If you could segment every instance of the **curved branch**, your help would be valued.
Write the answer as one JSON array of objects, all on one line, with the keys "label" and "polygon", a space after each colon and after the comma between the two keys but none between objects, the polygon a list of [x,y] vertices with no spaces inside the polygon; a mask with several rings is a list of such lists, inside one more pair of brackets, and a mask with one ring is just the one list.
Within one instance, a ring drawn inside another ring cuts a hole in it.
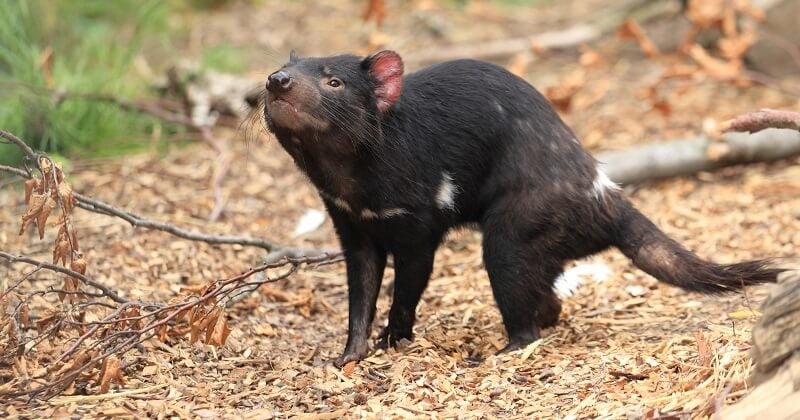
[{"label": "curved branch", "polygon": [[35,259],[23,256],[15,256],[6,252],[0,251],[0,257],[8,261],[13,264],[19,262],[32,265],[71,276],[80,280],[89,286],[101,291],[103,295],[116,302],[121,303],[129,303],[127,299],[121,297],[106,286],[82,274],[64,267],[36,260]]},{"label": "curved branch", "polygon": [[283,248],[268,241],[251,237],[246,237],[222,235],[212,235],[184,229],[171,224],[146,218],[125,210],[119,209],[109,204],[99,200],[88,197],[79,193],[73,193],[77,202],[77,206],[86,210],[110,216],[115,216],[128,222],[134,227],[139,227],[166,232],[178,237],[189,240],[205,242],[211,244],[224,244],[231,245],[236,244],[246,246],[258,247],[270,252]]}]

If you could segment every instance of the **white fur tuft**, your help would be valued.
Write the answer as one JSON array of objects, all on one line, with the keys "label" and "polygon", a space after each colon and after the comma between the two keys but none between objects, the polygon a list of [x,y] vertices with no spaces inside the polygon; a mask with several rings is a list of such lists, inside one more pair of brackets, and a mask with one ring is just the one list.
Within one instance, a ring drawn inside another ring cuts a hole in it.
[{"label": "white fur tuft", "polygon": [[446,209],[455,210],[455,196],[458,192],[459,188],[453,182],[452,176],[446,172],[442,172],[442,179],[436,197],[437,206],[441,209]]},{"label": "white fur tuft", "polygon": [[597,168],[597,173],[592,185],[592,195],[597,199],[604,197],[607,191],[615,191],[620,189],[619,185],[615,183],[599,168]]},{"label": "white fur tuft", "polygon": [[606,280],[610,277],[611,272],[608,266],[602,263],[597,263],[588,262],[581,263],[563,272],[556,280],[554,285],[554,289],[561,298],[572,296],[580,285],[588,278],[594,279],[597,282],[602,282]]}]

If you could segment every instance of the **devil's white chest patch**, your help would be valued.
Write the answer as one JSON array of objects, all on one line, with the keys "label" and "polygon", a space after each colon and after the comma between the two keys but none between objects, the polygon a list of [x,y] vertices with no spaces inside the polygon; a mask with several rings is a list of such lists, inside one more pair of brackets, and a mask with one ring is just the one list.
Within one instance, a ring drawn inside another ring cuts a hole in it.
[{"label": "devil's white chest patch", "polygon": [[453,183],[453,177],[447,172],[442,172],[442,179],[440,183],[435,197],[438,208],[454,210],[455,208],[455,198],[459,190],[459,187]]},{"label": "devil's white chest patch", "polygon": [[331,201],[334,206],[352,215],[356,215],[364,220],[372,220],[385,219],[410,214],[410,212],[403,208],[393,207],[376,210],[368,208],[363,208],[359,210],[355,210],[347,201],[339,197],[336,197],[321,191],[321,195]]}]

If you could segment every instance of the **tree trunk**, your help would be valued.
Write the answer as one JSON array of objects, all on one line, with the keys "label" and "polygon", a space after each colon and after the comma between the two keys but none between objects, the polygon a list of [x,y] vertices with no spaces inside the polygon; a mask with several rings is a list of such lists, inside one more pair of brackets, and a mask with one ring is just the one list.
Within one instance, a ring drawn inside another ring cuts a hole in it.
[{"label": "tree trunk", "polygon": [[725,409],[719,418],[727,420],[750,419],[788,420],[800,418],[800,270],[794,270],[784,274],[765,303],[763,309],[764,314],[753,330],[753,341],[752,356],[756,365],[753,380],[756,387],[749,395],[739,402]]}]

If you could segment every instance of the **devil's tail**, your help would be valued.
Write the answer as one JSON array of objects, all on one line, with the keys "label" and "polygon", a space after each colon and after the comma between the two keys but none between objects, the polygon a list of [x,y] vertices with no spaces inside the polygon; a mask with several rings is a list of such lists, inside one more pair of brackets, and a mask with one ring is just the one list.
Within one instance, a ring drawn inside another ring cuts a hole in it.
[{"label": "devil's tail", "polygon": [[773,260],[757,260],[731,264],[717,264],[700,258],[669,237],[625,199],[621,197],[616,218],[616,235],[614,243],[636,266],[659,280],[689,291],[713,294],[739,290],[746,286],[772,282],[776,282],[778,275],[785,270],[776,267]]}]

